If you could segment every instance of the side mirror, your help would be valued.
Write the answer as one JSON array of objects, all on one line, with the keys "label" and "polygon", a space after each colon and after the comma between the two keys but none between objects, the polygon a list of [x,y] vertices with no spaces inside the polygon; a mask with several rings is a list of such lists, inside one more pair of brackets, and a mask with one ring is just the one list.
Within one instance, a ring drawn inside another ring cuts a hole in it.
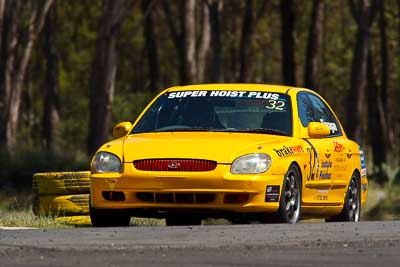
[{"label": "side mirror", "polygon": [[312,138],[322,138],[327,136],[330,134],[330,130],[328,126],[320,122],[310,122],[308,125],[308,133],[311,139]]},{"label": "side mirror", "polygon": [[132,127],[132,126],[131,122],[122,122],[118,124],[113,128],[113,137],[115,138],[119,138],[124,136],[129,132]]}]

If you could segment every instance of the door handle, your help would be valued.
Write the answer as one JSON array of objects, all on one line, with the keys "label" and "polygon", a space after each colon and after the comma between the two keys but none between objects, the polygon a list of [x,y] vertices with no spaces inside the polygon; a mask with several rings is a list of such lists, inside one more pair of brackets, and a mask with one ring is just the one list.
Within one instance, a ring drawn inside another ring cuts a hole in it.
[{"label": "door handle", "polygon": [[352,151],[350,150],[349,149],[346,153],[347,157],[350,159],[352,156]]}]

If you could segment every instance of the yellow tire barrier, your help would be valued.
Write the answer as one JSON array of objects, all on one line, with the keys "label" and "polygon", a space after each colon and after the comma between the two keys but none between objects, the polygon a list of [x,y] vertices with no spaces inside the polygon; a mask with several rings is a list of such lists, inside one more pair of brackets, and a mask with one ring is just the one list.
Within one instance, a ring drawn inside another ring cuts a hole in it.
[{"label": "yellow tire barrier", "polygon": [[80,226],[91,226],[91,221],[89,216],[87,215],[84,215],[80,216],[71,216],[59,217],[54,220],[56,221],[65,224],[69,225]]},{"label": "yellow tire barrier", "polygon": [[82,171],[80,172],[60,172],[42,173],[38,173],[34,174],[33,179],[32,188],[33,186],[33,192],[40,196],[47,195],[65,195],[82,194],[86,194],[90,192],[90,172],[86,171]]},{"label": "yellow tire barrier", "polygon": [[32,182],[33,199],[32,208],[35,215],[40,216],[51,216],[84,215],[89,214],[89,208],[88,208],[90,188],[90,172],[86,171],[82,171],[80,172],[61,172],[39,173],[34,174]]},{"label": "yellow tire barrier", "polygon": [[38,196],[36,200],[33,204],[33,210],[36,215],[41,216],[52,216],[56,217],[60,216],[89,215],[89,194],[78,194],[74,195],[52,196],[51,195],[45,196]]}]

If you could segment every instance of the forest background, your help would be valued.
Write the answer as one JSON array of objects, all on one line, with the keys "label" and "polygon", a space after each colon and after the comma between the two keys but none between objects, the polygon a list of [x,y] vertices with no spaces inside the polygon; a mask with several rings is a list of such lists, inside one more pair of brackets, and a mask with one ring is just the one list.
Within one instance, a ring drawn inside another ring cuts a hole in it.
[{"label": "forest background", "polygon": [[151,98],[163,89],[176,85],[217,82],[240,82],[281,84],[311,88],[323,96],[337,113],[349,137],[361,143],[366,151],[370,178],[380,184],[390,183],[400,179],[399,165],[400,161],[400,0],[132,0],[0,0],[0,185],[2,189],[25,190],[30,188],[32,174],[41,171],[85,170],[89,168],[90,157],[100,145],[111,138],[112,127],[119,121],[133,121]]}]

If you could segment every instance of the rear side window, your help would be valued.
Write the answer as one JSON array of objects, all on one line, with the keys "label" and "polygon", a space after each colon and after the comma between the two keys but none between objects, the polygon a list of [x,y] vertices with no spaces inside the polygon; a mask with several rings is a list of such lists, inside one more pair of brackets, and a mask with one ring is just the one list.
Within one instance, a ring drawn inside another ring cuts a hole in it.
[{"label": "rear side window", "polygon": [[309,122],[321,122],[325,124],[329,127],[331,132],[329,136],[340,136],[341,132],[340,127],[333,113],[323,101],[317,96],[313,94],[306,92],[302,92],[297,95],[299,114],[303,127],[307,127]]}]

